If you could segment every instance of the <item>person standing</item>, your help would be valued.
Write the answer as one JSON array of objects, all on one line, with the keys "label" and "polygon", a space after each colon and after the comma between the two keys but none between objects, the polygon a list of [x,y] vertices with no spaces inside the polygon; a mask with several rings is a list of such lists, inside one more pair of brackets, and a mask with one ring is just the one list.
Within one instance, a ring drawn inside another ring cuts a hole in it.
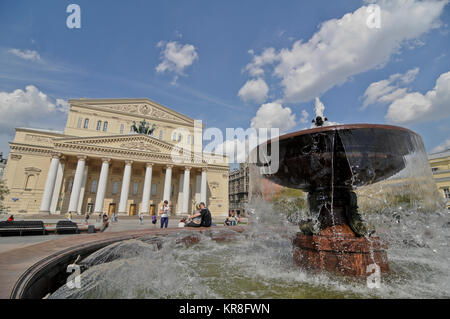
[{"label": "person standing", "polygon": [[168,227],[169,215],[170,210],[169,205],[167,200],[165,200],[162,207],[160,211],[161,217],[161,224],[160,228],[166,228]]},{"label": "person standing", "polygon": [[71,221],[72,217],[72,213],[70,212],[68,212],[66,216],[68,221]]},{"label": "person standing", "polygon": [[140,224],[142,225],[143,223],[144,217],[144,213],[142,212],[140,212],[139,215]]}]

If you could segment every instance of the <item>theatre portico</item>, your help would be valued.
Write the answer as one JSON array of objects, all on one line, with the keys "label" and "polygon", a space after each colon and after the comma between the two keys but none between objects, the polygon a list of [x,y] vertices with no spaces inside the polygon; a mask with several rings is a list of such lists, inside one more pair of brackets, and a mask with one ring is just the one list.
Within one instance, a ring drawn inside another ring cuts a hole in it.
[{"label": "theatre portico", "polygon": [[[164,200],[168,200],[172,208],[172,214],[187,214],[193,211],[195,203],[206,202],[214,216],[222,216],[228,213],[228,165],[224,157],[203,153],[201,146],[193,141],[202,137],[202,127],[195,127],[194,120],[148,99],[125,99],[92,100],[81,99],[69,101],[71,105],[65,131],[59,132],[27,128],[17,128],[14,141],[10,143],[11,150],[4,177],[10,192],[5,202],[11,213],[39,213],[62,214],[69,212],[80,214],[105,212],[123,215],[135,215],[141,212],[148,214],[156,213]],[[156,128],[151,135],[133,133],[129,127],[144,120]]]}]

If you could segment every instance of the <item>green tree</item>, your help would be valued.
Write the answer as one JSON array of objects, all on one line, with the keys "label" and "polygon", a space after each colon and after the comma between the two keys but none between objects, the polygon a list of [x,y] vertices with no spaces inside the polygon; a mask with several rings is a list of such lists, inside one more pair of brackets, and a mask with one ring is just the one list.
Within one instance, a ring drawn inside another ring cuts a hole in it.
[{"label": "green tree", "polygon": [[5,198],[5,195],[9,194],[9,190],[5,184],[5,182],[4,180],[0,180],[0,212],[7,208],[3,206],[3,202]]}]

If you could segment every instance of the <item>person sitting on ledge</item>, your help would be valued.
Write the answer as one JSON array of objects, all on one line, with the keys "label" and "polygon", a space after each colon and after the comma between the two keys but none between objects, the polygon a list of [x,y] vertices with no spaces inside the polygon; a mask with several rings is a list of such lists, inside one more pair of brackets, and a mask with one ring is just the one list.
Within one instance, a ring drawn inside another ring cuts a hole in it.
[{"label": "person sitting on ledge", "polygon": [[200,203],[199,205],[196,205],[196,211],[190,216],[189,217],[186,222],[185,227],[200,227],[202,219]]},{"label": "person sitting on ledge", "polygon": [[10,217],[6,220],[10,222],[14,221],[14,215],[10,215]]},{"label": "person sitting on ledge", "polygon": [[212,222],[211,212],[209,210],[206,206],[204,202],[201,202],[200,205],[201,210],[200,213],[202,217],[201,222],[201,226],[206,227],[210,227],[213,225],[215,226]]}]

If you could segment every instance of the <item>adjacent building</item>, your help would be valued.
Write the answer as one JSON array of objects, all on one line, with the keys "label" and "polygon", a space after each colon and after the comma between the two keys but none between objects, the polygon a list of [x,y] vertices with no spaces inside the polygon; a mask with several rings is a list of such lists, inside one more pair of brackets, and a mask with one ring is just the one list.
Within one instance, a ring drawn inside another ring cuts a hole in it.
[{"label": "adjacent building", "polygon": [[434,178],[439,191],[442,195],[446,201],[447,208],[450,209],[450,149],[448,149],[443,151],[434,153],[428,155],[430,165],[432,172]]},{"label": "adjacent building", "polygon": [[238,169],[231,170],[229,174],[229,184],[228,188],[229,198],[229,207],[230,211],[234,211],[237,213],[245,213],[245,207],[249,200],[249,167],[248,163],[241,163]]},{"label": "adjacent building", "polygon": [[[5,203],[12,213],[40,213],[62,214],[69,212],[82,214],[107,212],[122,215],[151,214],[156,212],[164,200],[169,200],[173,214],[185,214],[193,212],[195,203],[206,202],[214,216],[225,216],[228,212],[228,178],[229,166],[225,157],[206,154],[202,151],[202,125],[186,116],[148,99],[77,99],[69,101],[70,107],[65,130],[61,132],[29,128],[17,128],[14,139],[10,144],[10,152],[5,171],[4,178],[10,191]],[[131,128],[139,126],[155,128],[151,135],[137,133]]]}]

